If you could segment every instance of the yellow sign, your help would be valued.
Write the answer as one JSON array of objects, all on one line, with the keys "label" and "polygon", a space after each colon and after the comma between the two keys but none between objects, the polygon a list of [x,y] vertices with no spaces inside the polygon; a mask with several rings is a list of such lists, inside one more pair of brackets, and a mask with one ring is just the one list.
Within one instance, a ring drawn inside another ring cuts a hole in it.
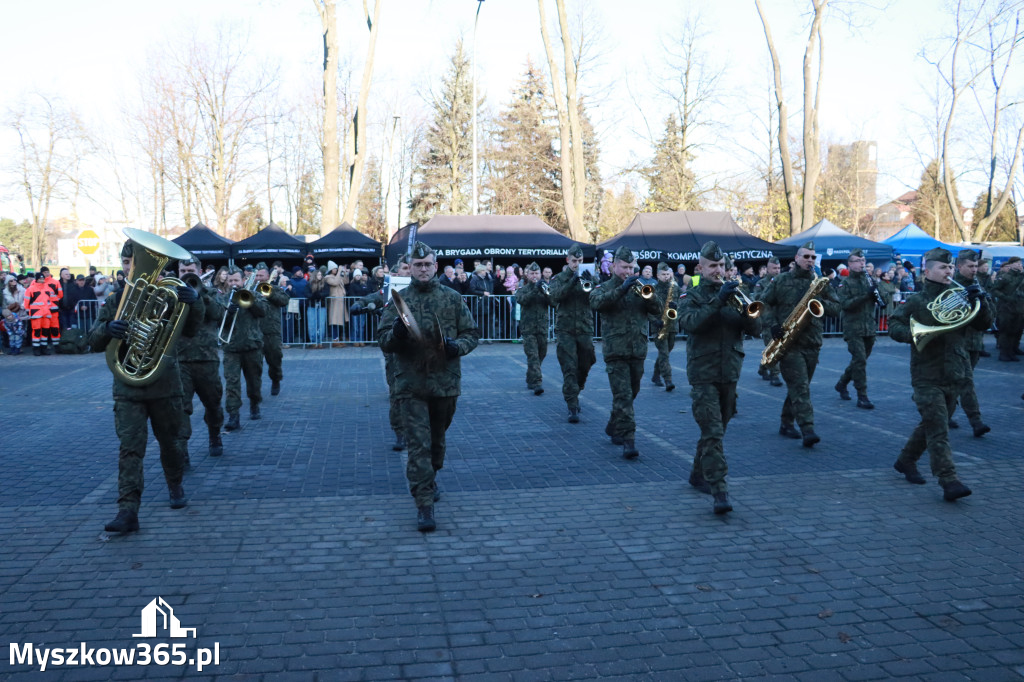
[{"label": "yellow sign", "polygon": [[93,230],[84,230],[77,236],[77,247],[83,254],[90,255],[96,252],[100,245],[100,238]]}]

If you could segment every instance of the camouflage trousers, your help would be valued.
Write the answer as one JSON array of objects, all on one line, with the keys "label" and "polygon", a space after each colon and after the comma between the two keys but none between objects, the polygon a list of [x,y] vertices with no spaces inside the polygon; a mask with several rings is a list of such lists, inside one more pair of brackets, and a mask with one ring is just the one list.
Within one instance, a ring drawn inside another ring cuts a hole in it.
[{"label": "camouflage trousers", "polygon": [[962,390],[962,381],[942,386],[918,386],[914,388],[913,399],[921,416],[921,421],[916,427],[900,453],[898,460],[905,464],[915,464],[927,449],[929,454],[931,471],[941,485],[956,479],[956,471],[948,438],[948,422],[955,409],[956,401]]},{"label": "camouflage trousers", "polygon": [[276,337],[266,336],[264,341],[262,353],[267,365],[269,378],[273,381],[279,381],[283,379],[282,363],[283,359],[283,353],[280,333]]},{"label": "camouflage trousers", "polygon": [[578,395],[583,390],[591,368],[596,362],[596,355],[594,349],[592,335],[586,334],[573,335],[558,332],[556,340],[556,353],[563,376],[563,396],[570,410],[579,409]]},{"label": "camouflage trousers", "polygon": [[797,347],[790,349],[779,361],[780,371],[787,388],[787,396],[782,408],[781,419],[783,423],[790,424],[796,421],[802,431],[813,430],[814,418],[810,395],[810,385],[818,360],[820,347],[803,348]]},{"label": "camouflage trousers", "polygon": [[606,429],[606,433],[611,436],[619,436],[627,440],[634,439],[636,426],[633,403],[640,389],[644,368],[644,358],[634,358],[633,359],[611,360],[605,361],[612,397],[612,409]]},{"label": "camouflage trousers", "polygon": [[653,379],[663,378],[666,384],[672,384],[672,370],[670,362],[670,353],[674,349],[676,338],[676,332],[669,332],[664,338],[658,339],[656,337],[654,344],[658,352],[654,365],[654,370]]},{"label": "camouflage trousers", "polygon": [[[767,373],[768,378],[780,376],[779,363],[777,362],[770,365],[759,367],[759,374],[763,376]],[[762,338],[765,348],[769,345],[772,340],[771,332],[769,330],[762,333]]]},{"label": "camouflage trousers", "polygon": [[547,353],[548,341],[546,332],[524,333],[522,337],[524,350],[527,360],[526,382],[528,387],[533,388],[542,385],[542,374],[541,367]]},{"label": "camouflage trousers", "polygon": [[125,400],[115,398],[114,411],[115,432],[120,442],[118,466],[118,509],[138,512],[144,485],[143,464],[148,438],[148,423],[152,424],[153,433],[159,445],[161,462],[168,487],[181,483],[184,470],[184,459],[178,439],[185,418],[180,396],[144,401]]},{"label": "camouflage trousers", "polygon": [[261,393],[262,377],[262,352],[259,348],[248,351],[238,352],[224,351],[223,358],[226,400],[225,409],[230,415],[238,412],[242,405],[241,390],[241,375],[245,375],[246,392],[250,402],[250,407],[258,406],[262,399]]},{"label": "camouflage trousers", "polygon": [[223,393],[219,368],[219,360],[190,362],[181,360],[179,364],[183,395],[182,399],[184,415],[179,441],[179,446],[184,456],[188,456],[188,443],[192,435],[191,416],[193,412],[193,398],[197,393],[204,408],[204,419],[211,439],[220,432],[224,422],[224,414],[221,404]]},{"label": "camouflage trousers", "polygon": [[852,336],[845,339],[851,357],[851,361],[839,379],[839,384],[845,386],[852,380],[858,395],[867,395],[867,382],[866,371],[867,359],[870,355],[875,341],[875,336]]},{"label": "camouflage trousers", "polygon": [[1012,357],[1020,344],[1024,327],[1024,317],[1017,314],[1003,314],[998,316],[997,323],[998,332],[997,337],[997,347],[1000,353]]},{"label": "camouflage trousers", "polygon": [[[983,424],[981,414],[980,405],[977,396],[973,379],[964,381],[960,385],[959,403],[969,420],[972,427],[980,426]],[[980,351],[969,351],[970,359],[972,370],[977,366],[980,358]]]},{"label": "camouflage trousers", "polygon": [[426,399],[406,398],[401,399],[404,430],[408,445],[408,457],[406,471],[409,488],[417,506],[429,506],[433,504],[436,472],[443,467],[446,449],[446,431],[453,419],[456,409],[457,397],[438,397]]},{"label": "camouflage trousers", "polygon": [[693,472],[704,478],[710,486],[713,494],[727,491],[726,476],[728,472],[728,467],[724,452],[723,440],[727,426],[735,412],[736,404],[736,383],[692,384],[691,392],[693,417],[700,429],[700,437],[697,444],[693,467]]},{"label": "camouflage trousers", "polygon": [[389,422],[393,431],[396,435],[403,435],[402,399],[396,398],[394,394],[395,368],[394,354],[389,353],[385,353],[385,376],[389,392]]}]

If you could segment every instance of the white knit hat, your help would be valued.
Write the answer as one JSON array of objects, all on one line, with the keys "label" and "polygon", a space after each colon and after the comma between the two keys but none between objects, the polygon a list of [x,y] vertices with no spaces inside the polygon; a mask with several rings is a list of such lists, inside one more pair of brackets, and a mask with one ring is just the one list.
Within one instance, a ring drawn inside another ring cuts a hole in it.
[{"label": "white knit hat", "polygon": [[327,264],[327,268],[328,272],[332,271],[333,270],[338,269],[338,264],[333,261],[334,260],[329,260]]}]

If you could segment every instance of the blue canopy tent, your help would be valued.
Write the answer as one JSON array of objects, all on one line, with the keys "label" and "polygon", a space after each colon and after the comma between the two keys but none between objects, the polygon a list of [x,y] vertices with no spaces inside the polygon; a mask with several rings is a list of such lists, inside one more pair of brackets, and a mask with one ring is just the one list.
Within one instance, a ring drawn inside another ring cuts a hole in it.
[{"label": "blue canopy tent", "polygon": [[268,226],[246,239],[236,242],[233,246],[233,253],[235,258],[241,260],[262,260],[281,259],[302,260],[309,251],[309,244],[287,233],[272,221]]},{"label": "blue canopy tent", "polygon": [[845,261],[854,249],[862,249],[867,260],[873,262],[892,260],[894,250],[891,245],[877,242],[860,237],[840,228],[826,219],[820,221],[810,228],[790,237],[781,240],[777,243],[798,247],[810,240],[814,242],[816,251],[823,261]]},{"label": "blue canopy tent", "polygon": [[333,230],[308,245],[310,250],[318,261],[327,258],[335,259],[348,258],[379,258],[381,254],[381,244],[370,237],[358,231],[346,222],[341,224]]},{"label": "blue canopy tent", "polygon": [[955,255],[962,249],[967,247],[946,244],[930,236],[914,223],[910,224],[886,239],[882,243],[889,244],[902,259],[910,259],[915,262],[921,258],[926,251],[936,247],[944,248],[950,251]]},{"label": "blue canopy tent", "polygon": [[190,229],[172,241],[188,251],[201,260],[226,261],[232,257],[232,248],[233,242],[212,231],[200,221]]}]

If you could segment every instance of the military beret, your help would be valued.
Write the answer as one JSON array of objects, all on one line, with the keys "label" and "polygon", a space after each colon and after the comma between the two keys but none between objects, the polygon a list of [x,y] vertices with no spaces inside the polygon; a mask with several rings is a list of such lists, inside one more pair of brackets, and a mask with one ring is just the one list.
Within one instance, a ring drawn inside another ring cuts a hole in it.
[{"label": "military beret", "polygon": [[129,258],[133,257],[133,242],[130,240],[126,240],[121,250],[120,255],[121,258]]},{"label": "military beret", "polygon": [[581,259],[585,256],[582,248],[579,244],[575,244],[568,249],[567,248],[566,255],[568,257],[579,258]]},{"label": "military beret", "polygon": [[540,271],[541,269],[539,265],[535,262],[532,262],[526,266],[525,270],[530,271]]},{"label": "military beret", "polygon": [[421,241],[417,241],[414,245],[411,254],[412,258],[419,259],[424,259],[436,254],[433,249]]},{"label": "military beret", "polygon": [[701,247],[700,256],[710,261],[718,261],[723,260],[724,256],[718,244],[714,241],[708,241]]},{"label": "military beret", "polygon": [[811,251],[815,251],[815,245],[813,241],[814,240],[810,240],[806,242],[799,248],[801,248],[806,249]]},{"label": "military beret", "polygon": [[992,258],[983,258],[979,260],[979,264],[987,264],[991,263]]},{"label": "military beret", "polygon": [[262,269],[270,270],[265,262],[261,261],[257,263],[256,268],[257,270]]},{"label": "military beret", "polygon": [[952,264],[952,255],[950,251],[940,247],[932,248],[924,254],[925,261],[930,262],[934,261],[947,264]]},{"label": "military beret", "polygon": [[1017,256],[1013,256],[1009,258],[1008,258],[1006,262],[1004,263],[1008,264],[1011,264],[1019,262],[1021,262],[1021,258]]},{"label": "military beret", "polygon": [[862,249],[858,248],[856,248],[850,251],[849,257],[864,257],[864,253]]},{"label": "military beret", "polygon": [[727,255],[724,256],[724,261],[725,269],[728,270],[733,268],[734,264],[731,258]]},{"label": "military beret", "polygon": [[657,265],[657,271],[667,271],[671,272],[672,270],[671,266],[664,262],[659,262]]},{"label": "military beret", "polygon": [[965,249],[960,251],[956,259],[958,263],[962,263],[968,261],[977,261],[979,257],[979,253],[971,249]]},{"label": "military beret", "polygon": [[769,258],[767,262],[773,264],[780,264],[780,260],[777,256],[773,256]]},{"label": "military beret", "polygon": [[624,245],[621,245],[614,251],[613,258],[625,262],[632,262],[634,259],[632,251]]}]

